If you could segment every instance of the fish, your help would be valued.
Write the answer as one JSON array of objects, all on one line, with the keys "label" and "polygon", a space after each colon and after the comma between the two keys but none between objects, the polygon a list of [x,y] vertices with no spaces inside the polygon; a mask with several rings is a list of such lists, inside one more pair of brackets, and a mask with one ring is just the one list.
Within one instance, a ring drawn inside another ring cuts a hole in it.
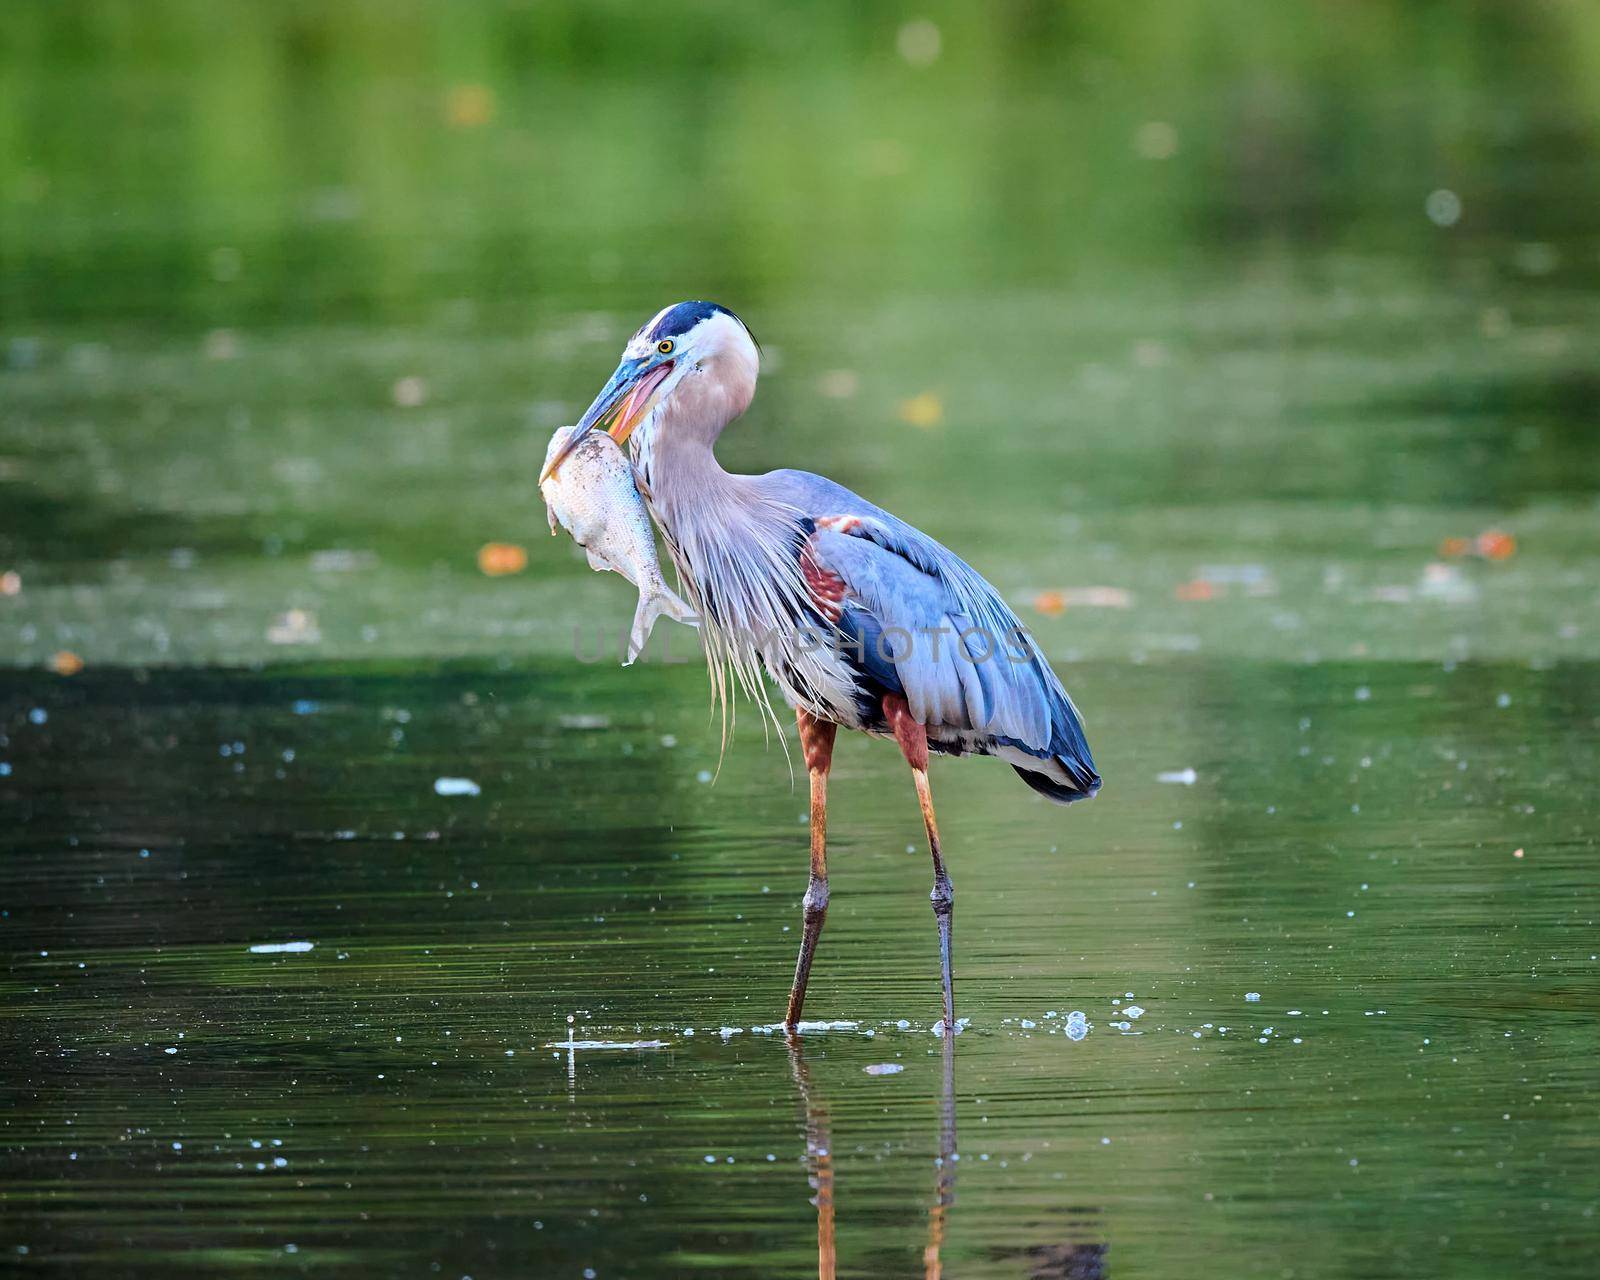
[{"label": "fish", "polygon": [[[692,609],[667,585],[661,574],[653,529],[630,462],[609,434],[592,430],[540,485],[553,537],[563,527],[586,552],[591,569],[619,573],[637,588],[639,597],[630,632],[626,666],[633,663],[645,647],[656,620],[663,615],[692,627],[699,623]],[[574,428],[562,427],[553,434],[547,450],[546,465],[556,456]]]}]

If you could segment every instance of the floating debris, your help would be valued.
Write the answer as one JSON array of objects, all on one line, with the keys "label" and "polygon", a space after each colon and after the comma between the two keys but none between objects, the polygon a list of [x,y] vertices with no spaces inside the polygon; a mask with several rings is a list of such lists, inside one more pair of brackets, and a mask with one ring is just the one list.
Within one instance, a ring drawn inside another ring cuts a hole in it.
[{"label": "floating debris", "polygon": [[377,556],[373,551],[342,548],[332,548],[312,552],[310,559],[310,567],[313,572],[348,572],[373,567],[377,562]]},{"label": "floating debris", "polygon": [[1254,1003],[1261,1001],[1261,994],[1258,992],[1246,992],[1244,998],[1246,1002]]},{"label": "floating debris", "polygon": [[904,1065],[897,1063],[879,1063],[869,1065],[863,1068],[866,1074],[877,1076],[897,1074],[904,1071]]},{"label": "floating debris", "polygon": [[249,946],[249,952],[255,954],[281,954],[304,953],[312,951],[315,945],[312,941],[291,941],[289,942],[254,944]]},{"label": "floating debris", "polygon": [[314,614],[305,609],[291,609],[275,617],[265,633],[268,642],[275,645],[319,644],[322,637]]},{"label": "floating debris", "polygon": [[433,786],[434,791],[437,795],[450,797],[461,796],[477,796],[481,794],[481,786],[470,778],[460,777],[442,776],[435,779]]},{"label": "floating debris", "polygon": [[417,407],[424,403],[427,397],[427,385],[421,377],[412,375],[400,378],[393,385],[391,395],[396,406],[410,408]]},{"label": "floating debris", "polygon": [[1135,1020],[1143,1015],[1146,1011],[1143,1007],[1136,1004],[1131,1004],[1123,1008],[1122,1012],[1129,1018]]},{"label": "floating debris", "polygon": [[445,100],[445,117],[449,124],[457,128],[474,128],[483,126],[491,122],[495,114],[496,101],[493,91],[485,85],[474,83],[465,83],[450,87]]},{"label": "floating debris", "polygon": [[1195,784],[1198,775],[1191,766],[1180,770],[1160,772],[1157,776],[1157,782],[1190,786]]},{"label": "floating debris", "polygon": [[901,420],[909,425],[924,429],[932,428],[940,423],[943,417],[943,407],[941,399],[932,392],[923,392],[900,403],[898,413]]},{"label": "floating debris", "polygon": [[859,385],[859,377],[854,371],[847,369],[835,369],[823,373],[818,380],[818,391],[824,396],[831,399],[847,399],[856,395]]},{"label": "floating debris", "polygon": [[1422,598],[1448,604],[1470,604],[1478,599],[1479,589],[1458,566],[1436,561],[1425,565],[1422,581],[1417,589],[1417,595]]},{"label": "floating debris", "polygon": [[83,658],[76,653],[68,650],[63,650],[55,653],[50,660],[50,667],[56,674],[67,677],[73,676],[81,672],[85,665]]},{"label": "floating debris", "polygon": [[0,595],[13,596],[20,594],[22,587],[22,579],[20,573],[14,570],[8,570],[0,574]]},{"label": "floating debris", "polygon": [[218,328],[208,332],[203,341],[203,352],[206,358],[215,361],[233,360],[238,354],[238,343],[235,331],[225,328]]},{"label": "floating debris", "polygon": [[1448,537],[1441,542],[1439,549],[1441,555],[1451,559],[1472,555],[1495,561],[1510,559],[1517,551],[1517,542],[1513,535],[1502,530],[1489,529],[1470,539],[1463,537]]},{"label": "floating debris", "polygon": [[1124,588],[1109,586],[1086,586],[1043,591],[1034,597],[1033,606],[1036,610],[1049,616],[1054,616],[1071,607],[1109,608],[1126,609],[1131,607],[1133,602],[1132,594]]},{"label": "floating debris", "polygon": [[563,714],[558,717],[558,723],[561,728],[571,730],[589,730],[604,729],[610,727],[610,718],[604,715],[584,714]]},{"label": "floating debris", "polygon": [[528,559],[526,550],[518,544],[502,542],[492,542],[482,545],[477,554],[477,566],[486,576],[505,576],[522,572],[527,567]]},{"label": "floating debris", "polygon": [[671,1043],[660,1039],[650,1040],[622,1041],[588,1040],[570,1039],[566,1041],[549,1042],[542,1047],[549,1049],[585,1050],[632,1050],[655,1049],[666,1047]]},{"label": "floating debris", "polygon": [[1165,161],[1176,155],[1179,149],[1179,135],[1177,129],[1168,121],[1152,120],[1139,125],[1134,138],[1134,149],[1142,158],[1158,161]]},{"label": "floating debris", "polygon": [[[860,1024],[854,1020],[801,1020],[794,1029],[800,1034],[808,1034],[833,1030],[857,1030]],[[752,1026],[751,1031],[758,1034],[773,1034],[788,1030],[783,1022]]]},{"label": "floating debris", "polygon": [[1274,595],[1278,592],[1276,583],[1266,566],[1258,563],[1202,565],[1195,579],[1218,587],[1238,586],[1248,595],[1258,597]]}]

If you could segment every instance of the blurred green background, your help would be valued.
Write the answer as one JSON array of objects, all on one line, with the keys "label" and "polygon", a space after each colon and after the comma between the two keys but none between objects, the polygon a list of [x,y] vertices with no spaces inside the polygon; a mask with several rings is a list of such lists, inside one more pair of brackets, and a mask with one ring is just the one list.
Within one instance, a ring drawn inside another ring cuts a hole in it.
[{"label": "blurred green background", "polygon": [[[0,30],[0,564],[21,579],[0,603],[0,654],[31,666],[64,649],[96,662],[570,653],[574,619],[625,620],[628,592],[546,538],[532,480],[549,431],[582,411],[633,326],[672,299],[710,296],[746,315],[769,353],[755,408],[724,444],[728,466],[821,469],[953,543],[1022,605],[1054,654],[1122,657],[1179,648],[1266,657],[1594,655],[1597,344],[1600,339],[1600,13],[1591,4],[810,4],[774,12],[741,3],[17,3]],[[1446,541],[1504,527],[1518,538],[1514,559],[1426,570]],[[527,573],[490,582],[473,561],[489,540],[531,546]],[[1126,591],[1109,607],[1079,607],[1074,587]],[[1193,580],[1216,581],[1209,598],[1174,599]]]}]

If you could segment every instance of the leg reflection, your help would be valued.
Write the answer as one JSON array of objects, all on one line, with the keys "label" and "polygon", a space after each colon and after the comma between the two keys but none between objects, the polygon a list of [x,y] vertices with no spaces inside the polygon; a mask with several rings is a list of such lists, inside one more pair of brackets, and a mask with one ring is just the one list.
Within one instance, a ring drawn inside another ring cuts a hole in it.
[{"label": "leg reflection", "polygon": [[815,1193],[811,1202],[817,1208],[818,1269],[819,1280],[834,1280],[836,1267],[833,1169],[831,1146],[831,1124],[827,1110],[813,1095],[809,1073],[798,1034],[792,1032],[786,1037],[792,1072],[800,1098],[806,1142],[806,1156],[809,1182]]},{"label": "leg reflection", "polygon": [[[814,1091],[799,1035],[791,1033],[785,1038],[801,1106],[809,1184],[815,1193],[811,1202],[817,1209],[818,1280],[834,1280],[836,1269],[834,1175],[830,1113]],[[928,1242],[924,1251],[924,1280],[941,1280],[943,1274],[942,1251],[945,1240],[949,1211],[954,1202],[957,1160],[957,1140],[954,1080],[954,1036],[945,1035],[941,1044],[940,1136],[933,1202],[929,1210]]]},{"label": "leg reflection", "polygon": [[924,1253],[924,1280],[940,1280],[943,1274],[941,1253],[946,1231],[948,1212],[954,1202],[957,1156],[956,1113],[954,1087],[954,1035],[947,1030],[942,1037],[942,1061],[940,1147],[935,1184],[934,1202],[929,1211],[929,1241]]}]

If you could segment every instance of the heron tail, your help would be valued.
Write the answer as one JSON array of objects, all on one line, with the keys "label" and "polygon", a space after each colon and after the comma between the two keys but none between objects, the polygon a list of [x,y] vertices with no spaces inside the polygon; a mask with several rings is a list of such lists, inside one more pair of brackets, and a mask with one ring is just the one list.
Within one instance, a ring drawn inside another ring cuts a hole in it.
[{"label": "heron tail", "polygon": [[1058,758],[1054,762],[1070,781],[1064,781],[1048,774],[1027,769],[1020,765],[1013,765],[1015,772],[1028,786],[1058,804],[1066,804],[1096,796],[1101,786],[1101,777],[1091,768],[1086,768],[1079,761]]}]

